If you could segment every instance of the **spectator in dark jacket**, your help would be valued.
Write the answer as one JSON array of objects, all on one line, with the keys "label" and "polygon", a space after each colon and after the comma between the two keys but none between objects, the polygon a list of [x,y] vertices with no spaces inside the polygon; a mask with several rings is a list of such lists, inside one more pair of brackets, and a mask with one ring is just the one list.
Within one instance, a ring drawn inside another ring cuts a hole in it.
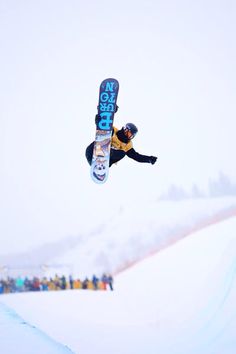
[{"label": "spectator in dark jacket", "polygon": [[95,290],[99,289],[98,288],[98,284],[99,280],[94,274],[92,278],[92,281],[94,289]]},{"label": "spectator in dark jacket", "polygon": [[70,290],[71,289],[75,288],[74,287],[74,280],[71,274],[69,277]]},{"label": "spectator in dark jacket", "polygon": [[108,283],[109,286],[111,291],[113,291],[113,279],[112,275],[109,275],[107,279]]}]

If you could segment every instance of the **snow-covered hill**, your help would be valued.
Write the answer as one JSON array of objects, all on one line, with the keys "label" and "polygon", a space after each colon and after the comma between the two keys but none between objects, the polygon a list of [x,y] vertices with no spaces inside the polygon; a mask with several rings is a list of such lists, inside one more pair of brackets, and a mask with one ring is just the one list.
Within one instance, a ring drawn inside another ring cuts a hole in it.
[{"label": "snow-covered hill", "polygon": [[96,232],[85,235],[79,239],[77,244],[74,245],[61,256],[54,258],[53,262],[57,264],[71,264],[74,274],[91,276],[95,271],[98,275],[107,272],[116,274],[125,269],[132,264],[139,261],[145,257],[160,250],[181,239],[192,232],[202,228],[211,223],[217,222],[236,214],[236,198],[214,198],[212,199],[199,199],[174,202],[157,201],[130,207],[129,203],[118,211],[115,216],[101,226]]},{"label": "snow-covered hill", "polygon": [[107,220],[106,215],[99,223],[92,221],[85,231],[77,236],[69,236],[55,243],[44,244],[39,248],[23,253],[4,256],[0,256],[0,265],[8,270],[7,274],[20,275],[29,274],[36,275],[40,272],[47,275],[66,274],[72,273],[76,276],[90,276],[94,273],[101,275],[104,271],[115,274],[147,256],[160,250],[179,240],[194,231],[209,224],[222,220],[236,214],[236,198],[229,197],[225,198],[198,199],[178,201],[155,201],[137,204],[129,203],[115,212]]},{"label": "snow-covered hill", "polygon": [[[16,310],[24,319],[45,332],[54,339],[68,346],[77,354],[101,353],[106,354],[141,354],[145,352],[149,354],[214,354],[218,353],[235,354],[236,344],[236,217],[211,225],[197,232],[153,256],[148,258],[116,276],[115,281],[115,291],[102,292],[77,290],[57,292],[32,293],[1,296],[0,301]],[[18,343],[17,354],[26,354],[21,347],[22,340],[21,331],[23,324],[19,324],[19,331],[13,331],[9,325],[2,347],[4,354],[14,354],[9,349],[13,340]],[[29,335],[27,340],[35,346],[34,354],[42,354],[39,349],[37,335],[33,337]],[[0,334],[5,324],[0,313]],[[49,349],[47,353],[55,353]]]}]

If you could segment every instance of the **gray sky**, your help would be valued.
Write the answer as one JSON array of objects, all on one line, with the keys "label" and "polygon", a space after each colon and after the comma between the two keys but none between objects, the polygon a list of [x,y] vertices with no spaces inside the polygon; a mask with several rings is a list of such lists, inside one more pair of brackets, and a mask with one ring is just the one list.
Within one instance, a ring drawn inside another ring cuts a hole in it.
[{"label": "gray sky", "polygon": [[[235,123],[236,109],[235,104],[236,82],[235,59],[236,6],[234,1],[177,1],[151,0],[135,1],[123,0],[114,2],[106,0],[94,1],[18,1],[0,0],[0,174],[0,225],[1,253],[25,248],[69,235],[76,235],[83,229],[95,227],[99,219],[104,220],[128,200],[136,203],[155,198],[163,192],[173,183],[189,188],[196,182],[201,187],[206,187],[209,177],[216,177],[220,169],[236,181],[234,154],[236,150]],[[138,152],[150,155],[158,155],[157,165],[138,164],[127,158],[111,169],[109,179],[105,185],[99,186],[92,182],[84,155],[85,148],[94,138],[95,132],[94,119],[98,98],[99,82],[108,77],[115,77],[120,83],[118,102],[120,108],[115,118],[115,124],[118,128],[127,122],[134,122],[140,130],[134,141],[134,147]]]}]

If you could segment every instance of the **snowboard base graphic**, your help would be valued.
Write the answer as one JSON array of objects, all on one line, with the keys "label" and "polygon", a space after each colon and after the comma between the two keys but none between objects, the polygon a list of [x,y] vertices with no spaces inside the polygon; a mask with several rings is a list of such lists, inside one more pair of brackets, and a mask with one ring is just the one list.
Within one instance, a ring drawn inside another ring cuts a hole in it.
[{"label": "snowboard base graphic", "polygon": [[93,154],[90,172],[93,181],[100,184],[105,183],[108,177],[109,171],[110,150],[114,116],[116,108],[116,104],[119,88],[119,84],[117,80],[111,78],[103,81],[100,86],[99,95],[98,110],[98,114],[100,118],[99,122],[96,127],[96,131]]}]

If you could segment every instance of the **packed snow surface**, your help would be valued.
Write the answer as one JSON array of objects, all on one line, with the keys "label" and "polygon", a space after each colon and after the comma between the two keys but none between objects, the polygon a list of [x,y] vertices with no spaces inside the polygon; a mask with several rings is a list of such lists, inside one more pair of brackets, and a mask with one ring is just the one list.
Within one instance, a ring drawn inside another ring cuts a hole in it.
[{"label": "packed snow surface", "polygon": [[[76,353],[81,354],[101,353],[106,354],[141,354],[145,352],[149,354],[161,353],[166,354],[235,354],[236,340],[236,218],[232,217],[195,233],[153,256],[149,257],[115,277],[115,291],[97,291],[71,290],[56,292],[32,293],[5,295],[1,296],[0,301],[13,309],[26,321],[40,329],[57,342],[63,343]],[[10,343],[14,340],[18,345],[17,354],[27,354],[20,346],[24,337],[22,333],[23,323],[18,324],[19,331],[14,329],[14,320],[11,326],[8,322],[8,330],[4,332],[4,341],[1,346],[5,354],[13,354]],[[28,340],[34,347],[33,354],[42,354],[39,344],[40,336],[28,334]],[[5,315],[1,312],[0,316],[1,330],[5,325]],[[55,353],[51,347],[46,353]]]}]

